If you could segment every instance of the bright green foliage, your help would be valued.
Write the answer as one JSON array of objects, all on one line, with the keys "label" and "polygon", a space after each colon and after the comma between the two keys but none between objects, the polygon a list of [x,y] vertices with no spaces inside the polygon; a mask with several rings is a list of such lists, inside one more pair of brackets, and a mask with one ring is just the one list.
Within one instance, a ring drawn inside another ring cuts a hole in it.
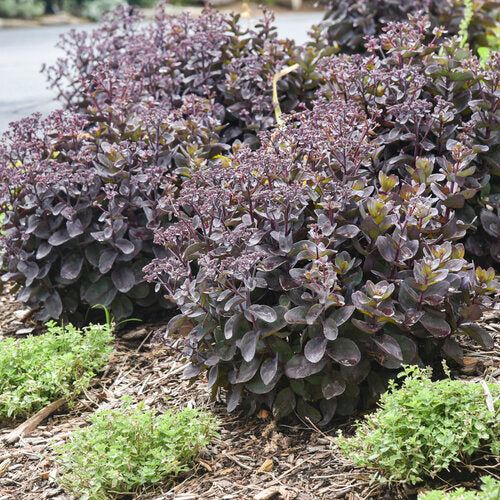
[{"label": "bright green foliage", "polygon": [[445,492],[438,490],[429,491],[419,496],[419,500],[496,500],[500,499],[500,482],[489,476],[481,478],[483,483],[480,491],[466,491],[465,488],[459,488],[451,492]]},{"label": "bright green foliage", "polygon": [[122,408],[98,412],[90,417],[91,426],[75,431],[67,443],[57,450],[59,454],[58,461],[63,468],[60,482],[63,487],[79,498],[96,500],[107,498],[116,494],[136,491],[140,486],[159,482],[166,476],[174,476],[189,469],[190,464],[200,449],[207,444],[212,436],[216,435],[216,422],[211,415],[200,410],[187,408],[181,411],[170,411],[161,416],[156,416],[154,410],[145,410],[143,404],[133,407],[128,397]]},{"label": "bright green foliage", "polygon": [[414,484],[428,477],[432,477],[455,464],[466,462],[476,452],[488,451],[494,454],[500,454],[500,388],[494,384],[487,385],[494,400],[495,412],[488,410],[482,385],[447,379],[436,382],[430,381],[429,372],[415,367],[406,367],[403,376],[407,376],[399,390],[392,380],[389,392],[382,395],[379,409],[357,425],[355,437],[347,438],[340,435],[338,441],[341,450],[357,464],[378,469],[382,481],[399,481]]},{"label": "bright green foliage", "polygon": [[78,330],[70,324],[64,327],[57,326],[55,322],[47,323],[48,332],[40,336],[17,339],[8,338],[0,341],[0,418],[11,417],[27,417],[58,398],[65,397],[70,402],[85,388],[89,385],[91,379],[106,363],[111,350],[112,332],[112,325],[91,325],[83,330]]}]

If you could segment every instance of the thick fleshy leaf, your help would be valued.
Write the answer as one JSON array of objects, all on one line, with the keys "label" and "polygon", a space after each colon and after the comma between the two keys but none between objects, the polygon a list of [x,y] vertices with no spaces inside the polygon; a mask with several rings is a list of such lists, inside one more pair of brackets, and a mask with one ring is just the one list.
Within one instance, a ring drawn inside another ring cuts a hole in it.
[{"label": "thick fleshy leaf", "polygon": [[42,259],[46,257],[51,252],[53,247],[47,242],[44,241],[39,244],[36,254],[36,259]]},{"label": "thick fleshy leaf", "polygon": [[305,306],[298,306],[286,312],[284,316],[285,320],[288,324],[307,324],[306,315],[307,317],[308,308]]},{"label": "thick fleshy leaf", "polygon": [[235,332],[236,327],[240,323],[243,318],[243,314],[241,313],[237,313],[230,317],[226,322],[224,326],[224,334],[226,339],[228,340],[232,338]]},{"label": "thick fleshy leaf", "polygon": [[360,229],[356,226],[352,224],[348,224],[337,228],[334,235],[339,236],[347,238],[354,238],[360,231]]},{"label": "thick fleshy leaf", "polygon": [[276,373],[278,369],[278,353],[272,358],[267,358],[262,364],[260,369],[260,373],[262,380],[265,384],[269,384],[272,380]]},{"label": "thick fleshy leaf", "polygon": [[458,363],[458,364],[463,365],[464,359],[464,353],[463,349],[455,340],[451,338],[447,338],[444,342],[442,348],[442,352],[448,357],[452,359]]},{"label": "thick fleshy leaf", "polygon": [[279,392],[276,397],[273,404],[272,412],[275,419],[279,420],[283,418],[292,413],[295,408],[296,402],[295,395],[291,389],[292,388],[287,387]]},{"label": "thick fleshy leaf", "polygon": [[474,323],[465,323],[460,326],[460,331],[464,334],[469,336],[479,343],[483,347],[488,350],[493,349],[494,345],[494,341],[489,333],[483,328],[479,325]]},{"label": "thick fleshy leaf", "polygon": [[267,323],[271,323],[277,320],[277,314],[275,310],[271,307],[266,305],[255,304],[248,307],[245,311],[245,317],[250,321],[252,321],[252,317],[257,318]]},{"label": "thick fleshy leaf", "polygon": [[227,411],[230,412],[234,411],[240,402],[243,385],[244,384],[236,384],[231,387],[231,389],[228,394],[227,399]]},{"label": "thick fleshy leaf", "polygon": [[394,360],[403,363],[403,356],[401,348],[397,340],[389,335],[385,334],[381,334],[379,335],[375,335],[371,338],[373,342],[377,347],[384,355],[388,356]]},{"label": "thick fleshy leaf", "polygon": [[119,253],[112,249],[105,249],[100,256],[99,261],[98,267],[101,274],[105,274],[111,270]]},{"label": "thick fleshy leaf", "polygon": [[326,363],[325,359],[317,363],[313,363],[309,361],[302,355],[296,354],[286,363],[285,368],[285,372],[286,376],[292,379],[301,379],[314,374],[322,370]]},{"label": "thick fleshy leaf", "polygon": [[126,296],[122,294],[118,294],[115,298],[111,304],[110,309],[116,321],[128,318],[132,315],[134,307],[132,301]]},{"label": "thick fleshy leaf", "polygon": [[115,245],[122,253],[126,255],[131,254],[134,252],[135,248],[134,244],[130,241],[123,238],[122,238],[115,240]]},{"label": "thick fleshy leaf", "polygon": [[256,357],[248,362],[244,361],[241,364],[236,377],[235,383],[243,383],[247,382],[253,378],[257,372],[261,361],[259,357]]},{"label": "thick fleshy leaf", "polygon": [[324,321],[323,326],[323,333],[325,338],[329,340],[335,340],[338,336],[338,328],[337,324],[334,319],[335,318],[329,317]]},{"label": "thick fleshy leaf", "polygon": [[116,295],[117,291],[113,284],[111,279],[107,277],[103,277],[99,280],[88,287],[84,295],[84,298],[91,306],[99,304],[109,307]]},{"label": "thick fleshy leaf", "polygon": [[394,263],[395,257],[396,259],[397,249],[392,242],[391,239],[386,236],[379,236],[376,241],[376,245],[379,252],[383,259],[390,263]]},{"label": "thick fleshy leaf", "polygon": [[217,381],[219,376],[219,372],[218,365],[214,365],[209,369],[208,374],[208,387],[211,388],[215,385]]},{"label": "thick fleshy leaf", "polygon": [[53,246],[59,246],[67,242],[71,239],[66,228],[59,230],[52,234],[48,240],[48,243]]},{"label": "thick fleshy leaf", "polygon": [[337,402],[335,398],[333,398],[328,400],[326,399],[321,400],[320,404],[320,408],[322,416],[322,419],[316,424],[319,426],[325,426],[331,421],[335,414],[337,406]]},{"label": "thick fleshy leaf", "polygon": [[435,337],[444,337],[448,336],[451,332],[451,328],[449,324],[445,319],[438,315],[432,312],[426,311],[424,315],[420,318],[420,322],[424,327],[428,331]]},{"label": "thick fleshy leaf", "polygon": [[341,365],[350,366],[356,365],[361,360],[361,353],[355,342],[349,339],[340,337],[329,343],[327,350],[328,356]]},{"label": "thick fleshy leaf", "polygon": [[245,384],[246,389],[256,394],[267,394],[271,392],[274,388],[278,382],[281,377],[282,373],[279,369],[273,378],[267,385],[262,380],[258,372],[255,377],[249,382]]},{"label": "thick fleshy leaf", "polygon": [[40,269],[37,263],[32,261],[21,261],[17,266],[17,270],[21,272],[25,276],[26,280],[26,286],[30,286],[39,273]]},{"label": "thick fleshy leaf", "polygon": [[306,359],[312,363],[317,363],[324,357],[328,341],[327,339],[322,336],[310,339],[306,344],[304,350],[304,355]]},{"label": "thick fleshy leaf", "polygon": [[184,370],[181,376],[185,379],[191,379],[198,376],[201,371],[203,367],[202,365],[197,365],[193,363],[190,363]]},{"label": "thick fleshy leaf", "polygon": [[306,320],[308,325],[313,325],[324,310],[324,306],[321,304],[313,304],[308,311],[306,316]]},{"label": "thick fleshy leaf", "polygon": [[70,254],[64,258],[61,267],[60,274],[63,279],[70,280],[76,279],[80,274],[83,264],[84,259],[81,255],[75,254]]},{"label": "thick fleshy leaf", "polygon": [[62,313],[63,309],[63,305],[59,294],[57,291],[53,291],[48,297],[45,301],[44,305],[46,313],[48,314],[50,318],[58,319]]},{"label": "thick fleshy leaf", "polygon": [[345,391],[346,385],[345,381],[341,376],[340,372],[336,371],[332,371],[324,375],[321,381],[321,388],[324,398],[328,400],[341,394]]},{"label": "thick fleshy leaf", "polygon": [[240,347],[243,359],[248,362],[249,362],[254,358],[256,350],[257,343],[259,338],[259,334],[252,330],[246,333],[241,340]]},{"label": "thick fleshy leaf", "polygon": [[76,219],[72,220],[68,220],[66,223],[66,226],[68,234],[71,238],[75,238],[80,235],[84,233],[84,228],[82,223],[80,219]]},{"label": "thick fleshy leaf", "polygon": [[135,286],[136,282],[135,275],[132,269],[128,266],[122,265],[122,266],[115,268],[112,273],[111,276],[113,283],[117,290],[123,293],[127,293]]},{"label": "thick fleshy leaf", "polygon": [[338,327],[343,324],[348,320],[349,320],[356,308],[352,305],[348,305],[335,309],[329,316]]}]

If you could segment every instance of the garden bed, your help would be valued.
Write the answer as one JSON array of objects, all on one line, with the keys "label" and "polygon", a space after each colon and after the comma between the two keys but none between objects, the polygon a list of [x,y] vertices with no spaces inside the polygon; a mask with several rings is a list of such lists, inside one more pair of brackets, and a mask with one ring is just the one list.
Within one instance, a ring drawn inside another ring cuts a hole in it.
[{"label": "garden bed", "polygon": [[[114,352],[107,367],[91,388],[80,397],[72,411],[65,408],[45,421],[31,434],[12,446],[0,445],[0,499],[21,499],[68,498],[54,480],[58,472],[51,460],[50,451],[53,443],[61,443],[95,411],[119,407],[125,394],[162,412],[171,408],[187,406],[208,407],[219,419],[221,437],[213,441],[199,458],[193,471],[175,481],[142,491],[136,499],[184,499],[283,498],[303,500],[321,498],[415,498],[418,489],[402,492],[370,484],[370,472],[353,466],[340,452],[332,448],[332,437],[338,428],[347,429],[353,421],[334,420],[326,429],[317,430],[308,423],[291,418],[276,427],[266,411],[248,421],[237,414],[226,414],[225,405],[210,401],[207,384],[201,380],[190,386],[181,377],[183,363],[175,358],[175,341],[171,349],[151,351],[149,344],[151,334],[163,324],[142,324],[127,333],[128,340],[116,340]],[[467,352],[467,364],[460,377],[473,380],[489,374],[500,383],[500,326],[495,316],[490,316],[485,326],[496,338],[495,351],[486,353],[471,347]],[[24,308],[4,291],[0,303],[1,333],[11,335],[22,328],[38,326],[17,312]],[[462,486],[473,487],[475,483],[460,480]],[[4,428],[0,432],[4,438],[10,429]]]}]

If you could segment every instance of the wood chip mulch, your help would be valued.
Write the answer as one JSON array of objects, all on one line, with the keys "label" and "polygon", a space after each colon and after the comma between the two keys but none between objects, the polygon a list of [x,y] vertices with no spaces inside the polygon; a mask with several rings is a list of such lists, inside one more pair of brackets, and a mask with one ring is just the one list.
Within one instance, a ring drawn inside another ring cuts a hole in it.
[{"label": "wood chip mulch", "polygon": [[[67,499],[71,498],[57,486],[57,469],[51,459],[52,447],[65,441],[73,430],[86,424],[87,417],[93,412],[120,406],[122,396],[129,395],[160,412],[176,407],[193,406],[209,408],[220,421],[220,438],[214,439],[200,456],[191,472],[172,483],[167,482],[139,492],[135,497],[139,500],[253,499],[258,500],[366,499],[370,498],[389,499],[416,498],[418,490],[400,491],[370,483],[371,471],[357,468],[335,449],[332,440],[337,430],[353,423],[336,421],[327,429],[319,430],[305,422],[294,420],[277,426],[265,411],[248,420],[241,414],[227,414],[221,401],[211,401],[205,381],[199,381],[191,386],[180,377],[184,367],[172,350],[150,350],[148,343],[152,333],[162,325],[143,324],[127,334],[129,340],[119,339],[107,367],[91,388],[80,397],[73,408],[65,408],[50,417],[32,433],[11,446],[6,446],[3,439],[12,429],[0,429],[0,500]],[[500,326],[493,316],[486,325],[496,337],[496,347],[494,353],[466,347],[469,360],[462,377],[473,380],[488,375],[500,383]],[[36,328],[29,317],[22,317],[23,306],[17,303],[5,292],[0,298],[0,335],[11,335],[24,328]]]}]

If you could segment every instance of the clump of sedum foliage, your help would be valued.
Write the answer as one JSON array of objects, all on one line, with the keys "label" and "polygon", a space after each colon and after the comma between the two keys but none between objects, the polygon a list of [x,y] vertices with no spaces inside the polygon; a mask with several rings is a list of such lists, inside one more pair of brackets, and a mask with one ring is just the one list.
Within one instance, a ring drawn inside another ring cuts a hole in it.
[{"label": "clump of sedum foliage", "polygon": [[[343,452],[359,465],[376,469],[380,474],[380,479],[415,484],[427,478],[432,478],[446,470],[463,467],[482,454],[498,455],[500,451],[500,390],[497,384],[486,384],[494,403],[493,412],[489,409],[486,400],[487,396],[481,384],[446,379],[435,382],[431,382],[429,373],[414,367],[406,367],[403,374],[404,380],[400,388],[391,380],[388,392],[381,396],[378,410],[357,424],[355,436],[348,438],[340,435],[337,442]],[[436,498],[429,494],[428,498]]]},{"label": "clump of sedum foliage", "polygon": [[[44,120],[36,115],[14,124],[0,142],[0,214],[3,218],[2,259],[7,272],[1,279],[19,284],[19,299],[37,311],[35,316],[42,321],[64,317],[82,323],[89,306],[101,304],[108,308],[117,320],[136,314],[145,315],[170,304],[143,280],[142,268],[154,258],[164,255],[162,247],[153,244],[153,230],[169,221],[162,218],[159,201],[209,158],[227,150],[234,141],[256,142],[256,132],[273,126],[272,78],[276,70],[289,64],[295,45],[278,39],[269,14],[252,30],[238,25],[236,16],[226,16],[209,9],[199,18],[167,16],[160,7],[155,23],[144,25],[129,7],[118,9],[104,24],[90,33],[74,32],[62,40],[67,55],[48,71],[50,81],[58,90],[68,110],[56,112]],[[308,78],[303,71],[279,80],[281,107],[290,111],[298,102],[295,92]]]},{"label": "clump of sedum foliage", "polygon": [[[178,194],[164,199],[163,206],[179,221],[156,231],[155,241],[170,253],[169,258],[157,259],[146,268],[147,279],[159,283],[176,302],[182,313],[171,321],[166,333],[190,327],[185,352],[192,362],[185,375],[192,378],[207,370],[211,388],[227,387],[229,411],[243,402],[251,412],[263,405],[272,408],[276,418],[295,412],[323,425],[336,414],[345,415],[374,402],[391,376],[404,363],[420,363],[442,354],[461,362],[463,353],[457,340],[460,335],[470,336],[488,349],[494,345],[485,330],[476,323],[484,310],[495,306],[495,270],[476,267],[465,258],[465,247],[460,241],[471,226],[461,216],[461,207],[482,188],[472,161],[478,156],[466,135],[455,135],[455,127],[444,124],[453,114],[445,111],[452,107],[437,96],[435,105],[425,102],[415,66],[405,63],[408,44],[419,45],[426,21],[417,19],[413,25],[392,24],[387,34],[371,43],[385,46],[387,53],[382,59],[372,53],[371,59],[337,57],[323,62],[328,81],[310,110],[288,117],[274,132],[262,135],[260,149],[240,148],[235,155],[206,165],[184,182]],[[426,144],[437,138],[442,158],[435,159]],[[415,60],[430,50],[424,45],[411,53]],[[380,121],[389,120],[387,135],[380,135]],[[397,157],[389,152],[408,143]]]}]

